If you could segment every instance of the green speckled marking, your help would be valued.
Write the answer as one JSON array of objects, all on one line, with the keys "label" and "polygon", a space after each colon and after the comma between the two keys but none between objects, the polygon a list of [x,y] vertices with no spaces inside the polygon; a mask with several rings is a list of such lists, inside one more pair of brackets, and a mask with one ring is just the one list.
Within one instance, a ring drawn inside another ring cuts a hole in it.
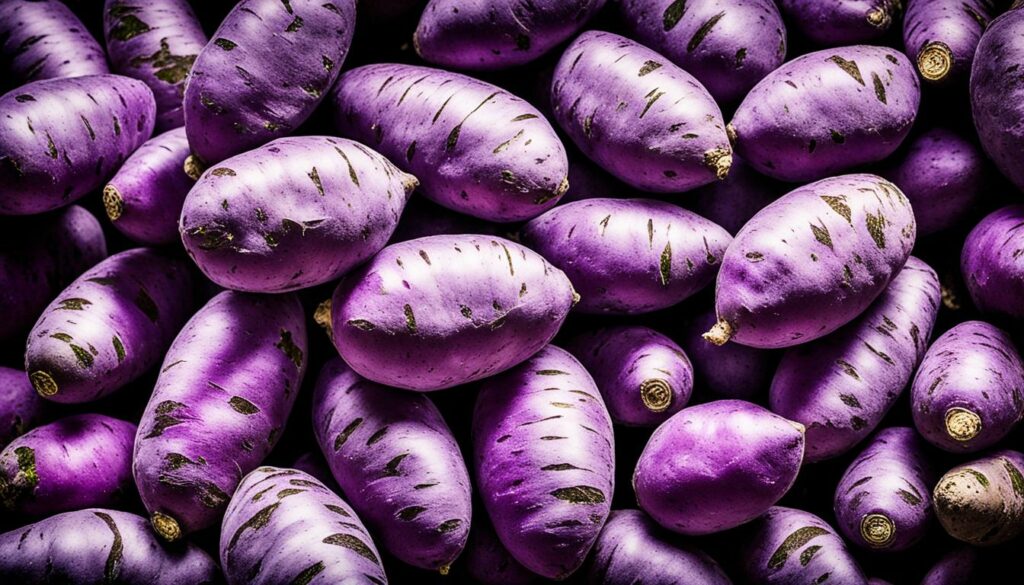
[{"label": "green speckled marking", "polygon": [[441,523],[437,528],[437,532],[442,533],[442,534],[451,532],[459,528],[462,524],[462,520],[458,519],[450,519]]},{"label": "green speckled marking", "polygon": [[879,77],[876,73],[872,72],[871,76],[872,78],[875,94],[877,99],[882,103],[887,105],[887,100],[886,91],[883,83]]},{"label": "green speckled marking", "polygon": [[915,506],[919,505],[922,501],[920,497],[903,489],[897,490],[897,495],[909,505]]},{"label": "green speckled marking", "polygon": [[[161,39],[160,44],[160,49],[151,55],[134,57],[129,64],[138,67],[147,63],[156,70],[154,74],[156,78],[171,85],[176,85],[185,81],[197,55],[172,55],[166,39]],[[204,106],[218,113],[224,110],[207,98],[199,97]]]},{"label": "green speckled marking", "polygon": [[292,22],[286,27],[285,32],[289,33],[298,31],[303,27],[304,23],[303,19],[299,16],[295,16]]},{"label": "green speckled marking", "polygon": [[243,415],[253,415],[259,413],[260,409],[255,405],[246,399],[239,396],[232,396],[228,402],[233,409]]},{"label": "green speckled marking", "polygon": [[383,439],[387,432],[389,427],[385,426],[375,432],[368,438],[367,442],[367,446],[373,445]]},{"label": "green speckled marking", "polygon": [[665,94],[665,92],[658,92],[659,88],[655,88],[645,96],[648,100],[644,108],[640,114],[638,118],[642,119],[650,109],[657,100]]},{"label": "green speckled marking", "polygon": [[236,172],[232,169],[225,167],[219,167],[210,171],[211,175],[216,176],[236,176]]},{"label": "green speckled marking", "polygon": [[421,506],[409,506],[398,511],[396,516],[399,520],[406,521],[411,521],[416,519],[422,512],[426,511],[426,508]]},{"label": "green speckled marking", "polygon": [[845,196],[839,195],[841,196],[821,196],[821,199],[833,209],[837,213],[845,219],[852,225],[852,211],[849,205],[847,205]]},{"label": "green speckled marking", "polygon": [[570,375],[569,373],[564,371],[558,370],[548,369],[550,370],[540,370],[536,372],[536,375],[548,376],[559,375]]},{"label": "green speckled marking", "polygon": [[236,43],[228,39],[224,38],[218,38],[212,43],[226,51],[230,51],[237,47]]},{"label": "green speckled marking", "polygon": [[371,322],[367,320],[359,319],[348,320],[347,324],[361,330],[366,331],[371,331],[376,329],[376,326]]},{"label": "green speckled marking", "polygon": [[1013,490],[1019,497],[1024,498],[1024,476],[1019,469],[1008,460],[1004,458],[1001,458],[1010,478]]},{"label": "green speckled marking", "polygon": [[815,239],[822,244],[825,245],[831,249],[833,249],[833,243],[829,232],[823,221],[819,220],[822,225],[809,224]]},{"label": "green speckled marking", "polygon": [[85,368],[90,368],[94,362],[93,356],[85,349],[75,344],[69,344],[70,349],[72,350],[80,367]]},{"label": "green speckled marking", "polygon": [[579,504],[590,505],[603,503],[606,501],[605,494],[599,489],[591,486],[583,485],[555,489],[549,494],[557,499],[574,504]]},{"label": "green speckled marking", "polygon": [[77,310],[75,311],[83,310],[84,306],[91,305],[92,302],[83,298],[70,298],[58,301],[59,305],[56,309],[67,310]]},{"label": "green speckled marking", "polygon": [[379,565],[379,560],[373,552],[371,548],[365,544],[362,540],[355,536],[351,535],[338,533],[329,536],[323,539],[322,543],[340,546],[351,550]]},{"label": "green speckled marking", "polygon": [[113,39],[121,41],[127,41],[137,36],[150,31],[151,29],[149,25],[134,15],[128,14],[121,17],[118,23],[110,30],[109,34]]},{"label": "green speckled marking", "polygon": [[813,545],[808,547],[800,554],[799,561],[802,566],[807,566],[814,556],[822,547],[821,545]]},{"label": "green speckled marking", "polygon": [[120,338],[115,335],[112,339],[112,344],[115,350],[116,355],[119,363],[124,361],[126,356],[126,352],[123,344]]},{"label": "green speckled marking", "polygon": [[293,578],[289,585],[307,585],[320,573],[325,570],[325,565],[323,561],[319,561],[307,567]]},{"label": "green speckled marking", "polygon": [[662,67],[662,63],[656,62],[658,61],[648,60],[643,65],[639,71],[638,77],[642,77]]},{"label": "green speckled marking", "polygon": [[880,212],[876,215],[867,212],[865,221],[867,229],[875,243],[877,248],[881,249],[885,249],[885,235],[884,230],[887,224],[885,217]]},{"label": "green speckled marking", "polygon": [[769,569],[776,570],[782,567],[793,553],[818,536],[828,535],[830,531],[816,526],[806,526],[798,529],[789,535],[776,550],[769,559],[767,565]]}]

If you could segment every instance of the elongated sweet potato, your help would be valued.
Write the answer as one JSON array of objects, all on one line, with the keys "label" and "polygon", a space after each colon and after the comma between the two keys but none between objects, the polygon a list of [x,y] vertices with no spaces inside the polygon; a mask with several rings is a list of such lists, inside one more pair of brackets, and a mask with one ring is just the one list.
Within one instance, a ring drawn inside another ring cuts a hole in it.
[{"label": "elongated sweet potato", "polygon": [[917,70],[925,80],[933,82],[945,82],[964,81],[969,76],[978,44],[983,33],[995,14],[996,8],[991,0],[908,0],[903,25],[903,39],[908,57],[916,60]]},{"label": "elongated sweet potato", "polygon": [[1024,245],[1024,205],[1011,205],[991,213],[976,225],[965,240],[961,256],[961,270],[971,298],[977,308],[984,313],[1016,320],[1024,318],[1024,266],[1019,261]]},{"label": "elongated sweet potato", "polygon": [[1024,531],[1024,454],[1011,450],[1002,450],[953,468],[944,475],[935,486],[933,495],[936,514],[945,531],[955,538],[976,546],[989,546],[1009,541]]},{"label": "elongated sweet potato", "polygon": [[0,69],[6,76],[0,85],[5,90],[28,82],[48,79],[109,73],[103,49],[73,12],[63,3],[58,0],[7,0],[0,4]]}]

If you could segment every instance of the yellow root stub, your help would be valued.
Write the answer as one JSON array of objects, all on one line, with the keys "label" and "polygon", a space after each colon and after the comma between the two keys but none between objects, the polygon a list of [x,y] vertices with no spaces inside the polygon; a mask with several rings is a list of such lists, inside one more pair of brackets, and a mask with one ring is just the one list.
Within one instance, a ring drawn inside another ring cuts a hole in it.
[{"label": "yellow root stub", "polygon": [[895,536],[895,526],[892,520],[885,515],[884,514],[869,514],[863,517],[860,528],[861,535],[865,542],[876,548],[883,548],[891,544]]},{"label": "yellow root stub", "polygon": [[917,68],[924,79],[935,82],[943,80],[949,73],[954,63],[954,57],[951,50],[946,44],[939,42],[930,42],[923,47],[919,53],[917,59]]},{"label": "yellow root stub", "polygon": [[205,166],[196,155],[190,155],[185,159],[184,166],[184,171],[188,177],[197,181],[205,170]]},{"label": "yellow root stub", "polygon": [[737,138],[737,133],[733,125],[730,123],[726,125],[726,133],[731,145],[735,147],[736,142]]},{"label": "yellow root stub", "polygon": [[723,345],[729,341],[734,332],[733,328],[728,322],[721,318],[711,329],[702,336],[705,340],[718,346]]},{"label": "yellow root stub", "polygon": [[180,526],[176,520],[171,517],[159,512],[155,512],[151,518],[151,523],[155,531],[168,542],[173,542],[179,539],[182,535]]},{"label": "yellow root stub", "polygon": [[970,410],[958,407],[947,409],[945,416],[945,425],[947,434],[956,441],[963,442],[968,441],[976,437],[982,430],[982,421],[979,415]]},{"label": "yellow root stub", "polygon": [[642,382],[640,386],[640,393],[641,399],[645,406],[653,412],[662,412],[666,410],[671,406],[673,398],[672,386],[666,380],[660,379],[647,379]]},{"label": "yellow root stub", "polygon": [[43,371],[35,371],[30,374],[30,380],[34,388],[40,396],[49,397],[56,395],[59,389],[58,385],[51,375],[47,372]]},{"label": "yellow root stub", "polygon": [[885,9],[876,6],[867,12],[866,17],[868,23],[877,28],[887,28],[891,22],[891,17]]},{"label": "yellow root stub", "polygon": [[111,184],[109,184],[104,187],[102,194],[102,199],[106,213],[111,221],[117,221],[122,215],[124,206],[123,198],[116,187]]},{"label": "yellow root stub", "polygon": [[332,302],[330,297],[319,304],[315,310],[314,315],[314,321],[326,331],[329,338],[333,339],[332,320]]}]

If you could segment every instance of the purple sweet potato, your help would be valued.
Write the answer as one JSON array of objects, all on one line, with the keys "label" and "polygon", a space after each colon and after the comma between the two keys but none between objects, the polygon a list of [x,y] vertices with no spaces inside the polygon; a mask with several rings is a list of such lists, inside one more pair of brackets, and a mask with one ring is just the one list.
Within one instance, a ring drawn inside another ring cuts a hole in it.
[{"label": "purple sweet potato", "polygon": [[346,276],[335,290],[331,304],[333,340],[342,358],[359,374],[375,382],[399,388],[424,391],[447,388],[491,376],[523,362],[547,344],[557,332],[577,296],[563,272],[526,247],[498,237],[468,236],[431,236],[388,246],[362,267]]},{"label": "purple sweet potato", "polygon": [[991,213],[975,226],[966,239],[961,256],[961,269],[969,294],[976,307],[984,313],[1015,320],[1024,319],[1024,265],[1020,260],[1024,247],[1024,205],[1011,205]]},{"label": "purple sweet potato", "polygon": [[913,67],[904,54],[890,48],[860,45],[813,52],[794,59],[771,73],[749,92],[737,109],[728,128],[736,152],[760,173],[785,181],[804,182],[834,175],[857,166],[882,160],[894,152],[907,136],[916,117],[920,99],[919,80]]},{"label": "purple sweet potato", "polygon": [[693,388],[693,368],[687,356],[675,342],[655,330],[641,326],[619,326],[591,330],[574,338],[566,347],[580,362],[593,377],[607,406],[613,422],[628,426],[656,426],[684,407],[689,402]]},{"label": "purple sweet potato", "polygon": [[414,36],[416,52],[426,61],[448,68],[479,70],[494,70],[528,63],[538,58],[579,31],[605,4],[605,0],[537,0],[526,2],[514,0],[431,0],[423,12]]},{"label": "purple sweet potato", "polygon": [[678,193],[725,178],[731,165],[731,149],[720,110],[709,93],[693,76],[653,51],[633,41],[611,33],[589,31],[579,36],[566,50],[554,71],[551,98],[555,119],[583,153],[620,180],[636,188],[651,192]]},{"label": "purple sweet potato", "polygon": [[934,480],[925,444],[912,427],[890,427],[878,432],[868,446],[854,459],[840,480],[835,492],[834,507],[840,532],[851,542],[865,548],[898,551],[906,550],[921,540],[931,527],[933,514],[930,490]]},{"label": "purple sweet potato", "polygon": [[143,81],[153,91],[157,106],[156,130],[161,133],[184,125],[183,101],[185,82],[194,61],[208,40],[195,14],[187,0],[106,0],[104,7],[104,32],[107,50],[114,72]]},{"label": "purple sweet potato", "polygon": [[291,133],[311,115],[337,79],[348,52],[355,24],[355,0],[287,0],[244,0],[233,8],[195,59],[184,94],[185,127],[190,145],[200,165],[211,165]]},{"label": "purple sweet potato", "polygon": [[417,184],[416,178],[404,173],[379,154],[353,141],[323,136],[302,136],[277,139],[261,147],[230,158],[206,171],[188,194],[181,211],[180,232],[186,249],[207,278],[226,288],[254,292],[286,292],[333,281],[383,248],[393,232],[410,193]]},{"label": "purple sweet potato", "polygon": [[880,294],[905,263],[917,237],[911,204],[895,185],[872,174],[855,174],[829,178],[795,189],[758,212],[737,235],[725,254],[716,282],[716,308],[719,321],[705,338],[720,345],[731,339],[744,345],[767,348],[789,347],[825,336],[859,316]]},{"label": "purple sweet potato", "polygon": [[162,546],[142,517],[129,512],[92,508],[63,513],[0,535],[0,574],[10,583],[56,584],[61,583],[117,583],[123,585],[207,585],[222,582],[216,562],[206,552],[192,544],[172,548]]},{"label": "purple sweet potato", "polygon": [[529,571],[513,558],[495,534],[494,529],[486,515],[478,513],[473,517],[473,524],[465,551],[460,559],[460,563],[464,565],[468,576],[480,585],[533,585],[540,580],[539,576]]},{"label": "purple sweet potato", "polygon": [[276,585],[287,583],[388,584],[379,554],[363,524],[349,505],[313,477],[298,470],[262,466],[243,477],[227,509],[221,526],[219,551],[223,571],[229,585]]},{"label": "purple sweet potato", "polygon": [[0,322],[0,341],[12,340],[26,332],[51,299],[85,270],[102,260],[107,254],[106,242],[101,225],[91,213],[75,204],[52,214],[28,218],[6,218],[0,221],[0,312],[4,317]]},{"label": "purple sweet potato", "polygon": [[867,579],[841,538],[828,523],[811,513],[786,507],[773,507],[753,524],[747,541],[742,548],[742,571],[748,582],[763,585],[804,585],[816,582],[832,585],[867,585]]},{"label": "purple sweet potato", "polygon": [[152,249],[136,248],[110,256],[80,276],[51,302],[30,332],[25,355],[25,365],[35,388],[40,395],[54,402],[77,403],[92,401],[118,390],[156,365],[192,309],[192,278],[188,267],[183,261]]},{"label": "purple sweet potato", "polygon": [[734,155],[729,175],[723,180],[694,190],[692,200],[684,203],[686,207],[726,229],[729,233],[735,235],[755,214],[787,191],[788,186],[758,173],[739,157]]},{"label": "purple sweet potato", "polygon": [[336,357],[324,366],[317,381],[313,402],[313,420],[318,442],[344,495],[376,535],[384,548],[405,563],[444,574],[466,545],[471,521],[471,489],[469,475],[458,445],[437,408],[426,395],[385,387],[362,378]]},{"label": "purple sweet potato", "polygon": [[980,556],[976,548],[969,546],[964,546],[943,555],[929,570],[919,585],[971,585],[978,582],[981,570],[980,563]]},{"label": "purple sweet potato", "polygon": [[909,382],[925,353],[938,312],[941,298],[938,276],[927,264],[912,256],[875,302],[858,318],[843,328],[819,340],[786,350],[772,381],[769,397],[770,408],[775,412],[806,427],[806,461],[817,462],[846,453],[871,433],[894,404]]},{"label": "purple sweet potato", "polygon": [[353,69],[341,77],[331,99],[335,117],[335,126],[340,134],[372,146],[421,181],[421,194],[438,204],[478,218],[500,222],[523,221],[552,208],[568,188],[566,151],[551,126],[536,108],[505,90],[469,77],[432,68],[393,64],[376,64]]},{"label": "purple sweet potato", "polygon": [[826,46],[847,45],[874,41],[886,33],[894,21],[898,21],[902,8],[902,0],[849,0],[833,1],[811,0],[778,0],[779,7],[790,23],[799,33],[817,45]]},{"label": "purple sweet potato", "polygon": [[0,449],[7,446],[9,442],[40,424],[49,412],[48,403],[36,393],[25,371],[0,366]]},{"label": "purple sweet potato", "polygon": [[731,581],[716,562],[704,553],[680,541],[678,536],[665,531],[640,510],[616,510],[611,513],[595,545],[588,575],[588,582],[594,585],[631,585],[639,583],[654,585],[664,585],[690,583],[705,585],[731,585]]},{"label": "purple sweet potato", "polygon": [[0,69],[5,78],[0,87],[15,87],[28,82],[55,78],[74,77],[109,73],[103,49],[82,23],[65,4],[57,0],[7,0],[0,3]]},{"label": "purple sweet potato", "polygon": [[803,427],[752,403],[738,400],[720,400],[683,409],[659,427],[650,438],[636,465],[633,482],[639,506],[663,527],[678,533],[693,535],[708,534],[733,528],[756,518],[775,504],[792,486],[802,463],[804,447]]},{"label": "purple sweet potato", "polygon": [[46,515],[93,506],[114,506],[122,503],[134,490],[131,478],[131,443],[137,427],[128,422],[98,414],[80,414],[66,417],[31,430],[8,444],[0,454],[0,505],[8,512],[37,516]]},{"label": "purple sweet potato", "polygon": [[216,296],[197,312],[177,336],[166,355],[152,395],[141,420],[135,442],[133,469],[136,484],[157,533],[170,542],[188,533],[217,524],[242,476],[257,467],[276,444],[292,407],[306,367],[307,344],[305,322],[301,305],[296,295],[255,295],[228,291]]},{"label": "purple sweet potato", "polygon": [[550,345],[529,360],[507,372],[483,382],[473,416],[473,449],[477,484],[485,508],[502,543],[519,563],[545,578],[564,579],[579,568],[594,543],[610,511],[614,482],[614,437],[607,409],[593,380],[580,363],[566,351]]},{"label": "purple sweet potato", "polygon": [[625,0],[621,2],[621,13],[636,38],[694,76],[719,103],[737,103],[760,80],[783,63],[786,53],[786,29],[774,0],[691,0],[684,2],[673,0]]},{"label": "purple sweet potato", "polygon": [[925,80],[933,82],[953,82],[966,81],[970,73],[976,50],[982,34],[996,13],[992,0],[908,0],[903,25],[903,40],[908,57],[915,59],[918,71]]},{"label": "purple sweet potato", "polygon": [[719,398],[754,400],[767,393],[778,361],[776,352],[742,345],[736,343],[719,346],[707,342],[701,335],[717,323],[714,307],[710,307],[696,314],[684,325],[679,341],[693,364],[696,387],[706,389]]},{"label": "purple sweet potato", "polygon": [[914,424],[923,437],[936,446],[948,451],[961,453],[978,451],[996,444],[1006,436],[1024,415],[1024,364],[1011,338],[999,328],[981,321],[967,321],[953,327],[935,341],[925,354],[911,386],[911,402]]},{"label": "purple sweet potato", "polygon": [[946,532],[955,538],[976,546],[989,546],[1009,541],[1024,531],[1024,454],[1010,449],[992,453],[980,459],[957,466],[946,473],[935,486],[933,496],[936,515]]},{"label": "purple sweet potato", "polygon": [[880,173],[894,183],[904,192],[913,207],[919,235],[924,236],[944,230],[963,220],[977,204],[987,186],[988,163],[974,139],[959,132],[937,126],[910,139],[906,152]]},{"label": "purple sweet potato", "polygon": [[521,231],[522,241],[566,273],[581,297],[574,310],[585,313],[637,314],[667,308],[691,296],[712,282],[732,237],[724,229],[704,218],[670,203],[644,199],[612,199],[594,198],[562,205],[529,222]]},{"label": "purple sweet potato", "polygon": [[100,75],[33,82],[22,86],[0,97],[0,215],[23,215],[39,213],[65,206],[101,186],[129,155],[151,136],[155,115],[155,104],[151,90],[140,81],[115,75]]}]

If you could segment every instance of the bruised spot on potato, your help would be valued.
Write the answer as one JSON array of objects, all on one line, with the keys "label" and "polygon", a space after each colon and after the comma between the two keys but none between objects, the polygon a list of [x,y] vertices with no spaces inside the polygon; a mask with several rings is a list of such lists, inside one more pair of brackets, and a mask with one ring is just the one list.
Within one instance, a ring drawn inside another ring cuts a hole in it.
[{"label": "bruised spot on potato", "polygon": [[396,514],[396,518],[403,521],[413,521],[423,512],[427,510],[427,508],[420,506],[410,506],[399,510]]},{"label": "bruised spot on potato", "polygon": [[867,421],[860,417],[855,416],[850,419],[851,428],[856,431],[856,430],[860,430],[867,426]]},{"label": "bruised spot on potato", "polygon": [[843,372],[851,377],[856,380],[860,381],[860,377],[856,369],[853,365],[846,361],[841,359],[837,359],[835,363],[842,368]]},{"label": "bruised spot on potato", "polygon": [[146,288],[140,287],[136,296],[133,300],[134,305],[154,324],[159,320],[159,309],[155,302],[145,289]]},{"label": "bruised spot on potato", "polygon": [[815,526],[807,526],[798,529],[786,537],[786,538],[774,552],[767,562],[768,569],[776,570],[782,568],[792,554],[817,537],[830,534],[828,530]]},{"label": "bruised spot on potato", "polygon": [[829,232],[823,221],[819,219],[822,225],[809,224],[815,239],[820,243],[832,249],[833,249],[833,243]]},{"label": "bruised spot on potato", "polygon": [[605,494],[599,489],[592,486],[581,485],[555,489],[549,494],[557,499],[573,504],[592,505],[604,503],[606,500]]},{"label": "bruised spot on potato", "polygon": [[858,399],[852,394],[840,394],[840,400],[846,405],[852,408],[862,409],[862,406]]},{"label": "bruised spot on potato", "polygon": [[282,503],[278,501],[263,508],[243,523],[235,532],[229,542],[227,549],[229,552],[234,549],[243,533],[248,530],[255,532],[266,526],[269,522],[272,516]]},{"label": "bruised spot on potato", "polygon": [[832,62],[863,86],[866,85],[858,66],[854,60],[847,60],[838,55],[834,55],[826,59]]}]

